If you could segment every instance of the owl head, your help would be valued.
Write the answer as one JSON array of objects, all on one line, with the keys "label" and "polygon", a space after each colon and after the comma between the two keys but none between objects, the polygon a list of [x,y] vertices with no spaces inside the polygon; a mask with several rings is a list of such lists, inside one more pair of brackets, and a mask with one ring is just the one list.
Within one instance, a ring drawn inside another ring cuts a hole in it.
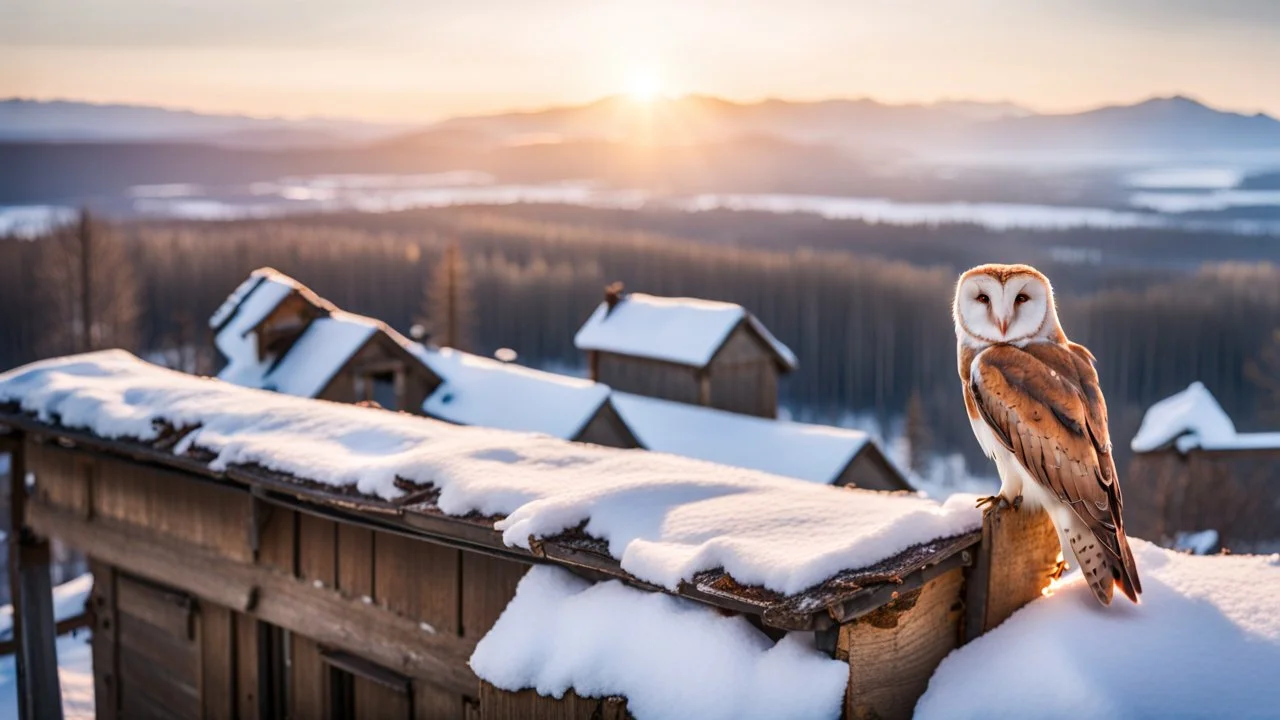
[{"label": "owl head", "polygon": [[957,337],[963,342],[975,345],[987,345],[1003,343],[1018,345],[1041,339],[1055,339],[1061,335],[1051,285],[1047,277],[1033,267],[1026,265],[987,264],[970,269],[961,275],[957,284],[953,308]]}]

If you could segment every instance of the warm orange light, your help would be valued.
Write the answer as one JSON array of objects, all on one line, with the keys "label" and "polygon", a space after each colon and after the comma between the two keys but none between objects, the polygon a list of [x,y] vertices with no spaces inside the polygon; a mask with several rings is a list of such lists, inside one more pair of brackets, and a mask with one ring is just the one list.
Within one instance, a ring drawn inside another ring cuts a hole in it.
[{"label": "warm orange light", "polygon": [[634,71],[630,79],[628,92],[633,99],[639,102],[649,103],[661,96],[663,90],[660,75],[653,68],[645,68]]}]

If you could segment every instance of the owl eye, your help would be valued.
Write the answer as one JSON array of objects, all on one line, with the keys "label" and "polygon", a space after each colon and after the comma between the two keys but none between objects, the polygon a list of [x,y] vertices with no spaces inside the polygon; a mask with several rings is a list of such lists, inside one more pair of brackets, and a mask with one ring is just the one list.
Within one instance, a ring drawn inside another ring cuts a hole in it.
[{"label": "owl eye", "polygon": [[983,304],[988,304],[990,300],[987,294],[983,293],[984,294],[979,294],[976,298],[977,301]]},{"label": "owl eye", "polygon": [[1015,298],[1015,304],[1021,304],[1027,302],[1030,300],[1029,296],[1024,293],[1019,293]]}]

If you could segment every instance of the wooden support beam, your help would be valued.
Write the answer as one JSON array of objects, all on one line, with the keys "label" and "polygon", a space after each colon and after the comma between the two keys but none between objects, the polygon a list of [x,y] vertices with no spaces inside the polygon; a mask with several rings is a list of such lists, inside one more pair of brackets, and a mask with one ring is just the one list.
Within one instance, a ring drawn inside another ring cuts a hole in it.
[{"label": "wooden support beam", "polygon": [[419,622],[338,592],[330,582],[318,587],[311,581],[295,578],[272,569],[226,558],[206,549],[103,517],[88,521],[36,502],[28,508],[31,526],[89,554],[92,558],[143,578],[149,578],[214,603],[251,616],[327,645],[355,653],[410,677],[417,678],[457,694],[475,696],[478,679],[466,664],[477,642],[448,633],[433,634],[423,629]]},{"label": "wooden support beam", "polygon": [[25,480],[26,476],[25,445],[19,435],[16,442],[7,443],[11,457],[9,563],[11,593],[13,608],[13,638],[15,643],[19,717],[25,720],[50,718],[59,720],[63,717],[56,653],[56,626],[53,609],[49,542],[33,534],[27,524],[28,495]]},{"label": "wooden support beam", "polygon": [[980,545],[974,549],[976,556],[974,566],[968,577],[966,593],[965,642],[984,634],[998,625],[1020,608],[1040,596],[1048,586],[1060,552],[1060,543],[1048,515],[1043,510],[1005,508],[993,510],[985,514]]},{"label": "wooden support beam", "polygon": [[942,659],[960,644],[960,626],[963,613],[963,571],[957,568],[931,580],[918,589],[904,592],[886,605],[840,627],[836,656],[849,662],[850,677],[846,695],[845,717],[858,720],[910,718],[916,703],[927,687],[929,679]]}]

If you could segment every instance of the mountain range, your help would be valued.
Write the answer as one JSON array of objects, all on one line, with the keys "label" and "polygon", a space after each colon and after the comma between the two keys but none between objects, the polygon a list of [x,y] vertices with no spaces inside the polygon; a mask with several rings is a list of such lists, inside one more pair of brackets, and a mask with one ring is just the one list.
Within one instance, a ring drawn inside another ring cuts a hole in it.
[{"label": "mountain range", "polygon": [[12,99],[0,101],[0,142],[190,142],[248,149],[331,148],[393,143],[438,146],[443,139],[471,148],[578,142],[629,142],[653,145],[698,145],[764,138],[809,145],[830,145],[871,158],[903,156],[929,157],[981,153],[1045,153],[1202,152],[1280,148],[1280,121],[1265,114],[1245,114],[1212,108],[1188,97],[1173,96],[1067,114],[1036,113],[1014,104],[959,101],[928,104],[888,104],[869,99],[844,99],[803,102],[774,100],[743,104],[704,95],[641,102],[622,95],[580,105],[456,118],[422,126],[318,118],[300,120],[205,114],[152,107]]}]

